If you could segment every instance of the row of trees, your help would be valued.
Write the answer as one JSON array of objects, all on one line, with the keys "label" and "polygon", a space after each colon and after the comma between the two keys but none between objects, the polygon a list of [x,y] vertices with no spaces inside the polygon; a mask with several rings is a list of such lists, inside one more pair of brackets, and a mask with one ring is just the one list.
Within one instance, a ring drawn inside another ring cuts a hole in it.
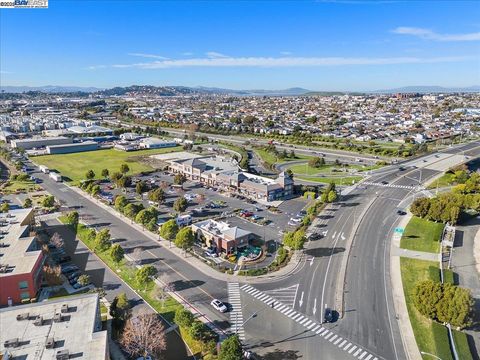
[{"label": "row of trees", "polygon": [[448,323],[454,326],[463,328],[472,324],[471,314],[474,302],[471,295],[470,290],[456,286],[449,283],[445,284],[432,280],[428,280],[417,283],[414,292],[414,302],[415,306],[420,313],[430,319],[444,323]]},{"label": "row of trees", "polygon": [[182,249],[185,253],[194,246],[195,235],[190,227],[184,227],[180,229],[176,223],[175,219],[171,219],[166,222],[160,227],[159,232],[160,236],[165,239],[170,241],[174,241],[175,246]]}]

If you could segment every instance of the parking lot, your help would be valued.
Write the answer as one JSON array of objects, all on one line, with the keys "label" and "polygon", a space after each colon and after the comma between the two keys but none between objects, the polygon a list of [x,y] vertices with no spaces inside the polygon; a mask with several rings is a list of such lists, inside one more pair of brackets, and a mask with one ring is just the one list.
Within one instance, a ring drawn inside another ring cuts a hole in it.
[{"label": "parking lot", "polygon": [[[301,197],[287,200],[281,203],[279,207],[273,211],[266,206],[250,200],[212,188],[205,187],[198,183],[190,181],[185,182],[182,188],[172,188],[173,176],[163,171],[158,171],[151,173],[132,177],[132,185],[124,191],[120,189],[115,189],[111,183],[107,182],[102,183],[102,191],[112,199],[117,195],[124,195],[131,201],[143,204],[145,208],[155,205],[159,211],[158,225],[174,217],[173,203],[182,196],[188,199],[188,205],[185,213],[190,214],[193,222],[209,218],[214,218],[224,221],[233,226],[237,226],[245,230],[252,232],[259,241],[257,245],[264,242],[269,245],[268,251],[274,251],[282,241],[284,232],[294,229],[296,225],[291,223],[291,218],[299,218],[299,214],[309,202]],[[143,197],[135,193],[135,183],[142,181],[153,188],[160,186],[165,190],[165,201],[160,205],[152,204],[147,198],[146,193]],[[240,214],[243,209],[247,214]]]}]

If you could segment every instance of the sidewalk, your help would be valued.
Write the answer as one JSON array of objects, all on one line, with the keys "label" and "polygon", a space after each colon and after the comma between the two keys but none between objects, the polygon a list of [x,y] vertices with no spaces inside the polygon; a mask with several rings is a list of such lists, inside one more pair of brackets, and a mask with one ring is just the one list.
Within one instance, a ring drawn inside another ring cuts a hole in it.
[{"label": "sidewalk", "polygon": [[[394,234],[391,240],[390,261],[390,269],[392,288],[392,293],[395,311],[398,320],[398,324],[407,359],[412,360],[421,360],[422,356],[419,351],[410,321],[405,299],[401,274],[400,259],[401,256],[411,255],[410,257],[418,259],[422,259],[424,253],[421,252],[410,251],[404,252],[404,249],[400,249],[400,236]],[[403,217],[397,226],[403,228],[407,225],[413,215],[409,213]],[[431,254],[425,253],[436,257],[434,261],[438,260],[438,254]]]},{"label": "sidewalk", "polygon": [[188,258],[188,262],[197,268],[201,272],[210,277],[222,280],[226,282],[238,282],[253,283],[260,282],[267,279],[277,278],[291,274],[297,267],[303,258],[303,254],[296,251],[293,253],[290,261],[285,267],[273,273],[253,277],[233,275],[228,274],[215,270],[193,255],[185,256],[182,250],[174,246],[173,242],[168,241],[153,233],[145,229],[140,225],[134,222],[130,219],[121,214],[114,209],[95,198],[83,192],[81,189],[65,184],[67,186],[81,196],[89,200],[99,206],[127,224],[133,227],[147,236],[152,240],[163,246],[163,248],[169,251],[181,259]]}]

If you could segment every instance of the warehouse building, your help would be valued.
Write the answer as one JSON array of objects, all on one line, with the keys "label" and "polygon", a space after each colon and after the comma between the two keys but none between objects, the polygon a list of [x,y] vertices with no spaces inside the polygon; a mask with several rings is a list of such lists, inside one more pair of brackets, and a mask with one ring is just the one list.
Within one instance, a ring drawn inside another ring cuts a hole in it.
[{"label": "warehouse building", "polygon": [[102,329],[99,304],[99,298],[97,293],[90,293],[63,298],[47,300],[43,302],[0,309],[0,323],[2,327],[0,334],[0,358],[9,359],[36,359],[40,360],[53,359],[83,359],[108,360],[109,356],[107,331]]},{"label": "warehouse building", "polygon": [[139,141],[139,147],[145,149],[155,149],[172,147],[176,147],[177,145],[178,144],[174,141],[169,141],[162,139],[152,137],[148,137]]},{"label": "warehouse building", "polygon": [[99,146],[97,142],[93,141],[83,141],[85,142],[78,143],[58,145],[47,146],[47,154],[62,154],[82,152],[89,151],[98,150]]},{"label": "warehouse building", "polygon": [[41,148],[49,146],[68,144],[72,144],[74,139],[62,136],[56,137],[40,137],[25,139],[11,140],[11,144],[12,148],[22,148],[26,150],[37,148]]}]

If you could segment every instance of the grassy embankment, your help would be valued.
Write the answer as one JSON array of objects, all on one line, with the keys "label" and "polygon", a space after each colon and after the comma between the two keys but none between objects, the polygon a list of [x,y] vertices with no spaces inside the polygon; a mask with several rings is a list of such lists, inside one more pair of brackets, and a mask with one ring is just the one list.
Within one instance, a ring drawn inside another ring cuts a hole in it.
[{"label": "grassy embankment", "polygon": [[444,227],[444,223],[437,223],[413,216],[406,227],[400,242],[400,247],[404,249],[434,253],[438,253],[440,250],[440,238]]},{"label": "grassy embankment", "polygon": [[[448,331],[446,327],[421,315],[415,307],[413,300],[413,295],[416,283],[426,280],[440,281],[440,274],[438,262],[420,260],[402,257],[400,260],[403,287],[410,320],[419,350],[433,354],[444,360],[454,359],[453,358],[448,339]],[[439,239],[444,225],[413,217],[407,226],[401,240],[401,247],[408,249],[427,252],[438,253],[440,249]],[[454,331],[454,336],[455,342],[460,358],[468,360],[472,358],[468,344],[466,334],[458,331]],[[453,283],[454,279],[453,272],[445,270],[444,275],[445,282],[449,282]]]}]

